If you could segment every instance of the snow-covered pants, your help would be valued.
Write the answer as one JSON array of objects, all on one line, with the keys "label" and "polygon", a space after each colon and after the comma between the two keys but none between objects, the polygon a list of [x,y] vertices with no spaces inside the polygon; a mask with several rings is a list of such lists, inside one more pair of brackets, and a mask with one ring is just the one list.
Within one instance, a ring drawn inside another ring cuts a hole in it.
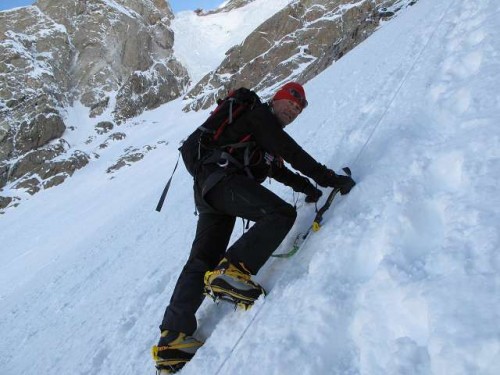
[{"label": "snow-covered pants", "polygon": [[[296,218],[295,208],[255,181],[243,175],[236,174],[227,176],[215,186],[202,199],[199,186],[195,184],[195,201],[199,214],[196,234],[189,258],[179,277],[161,326],[161,330],[172,330],[192,335],[197,327],[195,313],[203,301],[204,275],[206,271],[214,269],[225,255],[232,263],[242,262],[254,275],[262,267],[290,230]],[[237,216],[256,223],[245,233],[228,249],[227,249]]]}]

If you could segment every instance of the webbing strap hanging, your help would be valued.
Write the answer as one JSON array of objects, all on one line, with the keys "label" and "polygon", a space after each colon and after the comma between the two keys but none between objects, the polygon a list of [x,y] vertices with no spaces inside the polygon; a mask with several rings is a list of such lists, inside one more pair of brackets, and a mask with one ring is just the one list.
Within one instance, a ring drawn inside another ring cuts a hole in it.
[{"label": "webbing strap hanging", "polygon": [[250,227],[250,219],[247,219],[241,218],[242,222],[242,226],[243,232],[244,234]]},{"label": "webbing strap hanging", "polygon": [[232,107],[233,109],[234,98],[230,98],[232,99],[229,99],[230,103],[229,115],[229,119],[228,124],[231,124],[233,120],[233,111]]},{"label": "webbing strap hanging", "polygon": [[157,205],[156,210],[158,212],[160,212],[165,200],[167,194],[171,184],[172,179],[176,170],[177,169],[181,153],[179,152],[178,157],[174,168],[172,174],[167,183],[163,191],[159,201]]}]

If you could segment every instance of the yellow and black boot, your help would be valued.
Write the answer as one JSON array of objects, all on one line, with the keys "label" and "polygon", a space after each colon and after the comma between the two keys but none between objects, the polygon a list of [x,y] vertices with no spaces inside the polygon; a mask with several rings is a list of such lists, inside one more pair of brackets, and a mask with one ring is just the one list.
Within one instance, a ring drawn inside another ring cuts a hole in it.
[{"label": "yellow and black boot", "polygon": [[235,264],[230,263],[228,259],[224,257],[213,271],[207,271],[204,276],[205,290],[206,294],[216,301],[220,299],[234,303],[238,306],[247,309],[252,306],[255,301],[263,294],[265,295],[265,290],[257,283],[251,280],[251,274],[243,263]]},{"label": "yellow and black boot", "polygon": [[193,337],[179,332],[164,330],[166,331],[162,331],[158,345],[152,347],[152,355],[159,374],[166,374],[175,373],[181,369],[194,355],[198,348],[204,344]]}]

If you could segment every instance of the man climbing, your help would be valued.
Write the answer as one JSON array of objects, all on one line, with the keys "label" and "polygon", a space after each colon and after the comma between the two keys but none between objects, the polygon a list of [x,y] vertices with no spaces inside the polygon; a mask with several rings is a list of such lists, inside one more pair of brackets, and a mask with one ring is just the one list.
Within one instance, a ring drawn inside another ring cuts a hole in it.
[{"label": "man climbing", "polygon": [[[202,125],[183,144],[181,152],[187,168],[194,178],[194,198],[199,215],[196,233],[189,258],[179,277],[160,327],[161,335],[158,345],[153,347],[153,356],[156,362],[156,367],[168,373],[177,371],[189,361],[202,343],[193,337],[197,324],[195,313],[203,301],[204,293],[215,299],[224,299],[247,308],[266,291],[250,277],[257,273],[289,232],[296,218],[296,209],[260,184],[267,178],[271,177],[306,195],[306,202],[316,202],[323,193],[306,178],[285,168],[284,161],[323,187],[340,188],[341,194],[347,194],[355,184],[351,177],[337,174],[315,160],[296,143],[284,130],[308,105],[303,87],[299,83],[289,82],[279,89],[269,103],[261,103],[257,97],[247,109],[221,132],[211,131]],[[231,246],[227,248],[237,216],[251,221],[255,224]],[[215,133],[218,141],[207,146],[206,137]]]}]

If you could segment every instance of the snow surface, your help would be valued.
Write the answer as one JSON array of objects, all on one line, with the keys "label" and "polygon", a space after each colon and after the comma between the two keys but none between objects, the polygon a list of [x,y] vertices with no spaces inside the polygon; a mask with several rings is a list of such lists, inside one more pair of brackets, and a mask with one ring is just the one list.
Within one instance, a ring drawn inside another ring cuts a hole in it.
[{"label": "snow surface", "polygon": [[[499,242],[500,116],[499,1],[421,0],[305,86],[310,105],[289,129],[292,136],[320,161],[337,170],[349,164],[359,185],[347,196],[339,198],[325,217],[324,225],[291,260],[271,259],[256,277],[270,293],[249,312],[233,311],[230,306],[205,301],[199,312],[199,338],[207,341],[181,374],[500,374],[500,267]],[[158,326],[180,270],[187,258],[195,228],[190,177],[182,167],[178,170],[162,213],[153,210],[177,158],[177,145],[209,112],[183,114],[180,99],[146,113],[119,128],[128,135],[125,141],[111,144],[108,152],[60,186],[42,191],[0,217],[0,374],[154,374],[149,349],[158,340]],[[142,160],[111,175],[104,173],[122,148],[163,142]],[[299,199],[299,218],[278,252],[288,249],[294,237],[308,226],[315,210]],[[290,190],[275,182],[268,186],[290,202],[294,197]],[[234,238],[243,230],[236,228]]]},{"label": "snow surface", "polygon": [[[232,47],[243,42],[246,37],[262,23],[290,3],[293,0],[256,0],[243,7],[232,10],[229,14],[225,12],[201,16],[196,15],[193,11],[184,11],[176,14],[171,26],[175,36],[174,41],[174,53],[176,57],[187,69],[193,84],[195,84],[211,71],[217,68],[225,57],[225,53]],[[221,4],[220,8],[226,4]]]}]

